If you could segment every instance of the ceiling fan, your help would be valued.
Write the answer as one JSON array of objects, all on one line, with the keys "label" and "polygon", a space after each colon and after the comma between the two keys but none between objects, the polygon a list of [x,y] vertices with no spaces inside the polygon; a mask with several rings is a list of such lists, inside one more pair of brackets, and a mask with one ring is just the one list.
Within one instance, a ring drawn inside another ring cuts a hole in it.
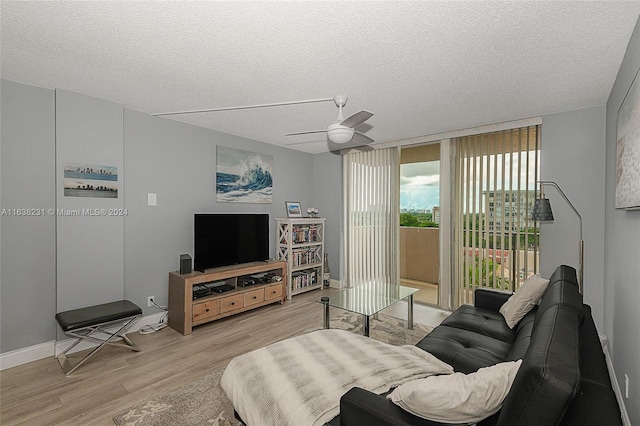
[{"label": "ceiling fan", "polygon": [[[316,133],[327,133],[331,151],[365,146],[375,141],[368,136],[354,129],[362,124],[375,114],[365,110],[360,111],[352,115],[345,119],[343,115],[343,108],[349,98],[345,95],[336,95],[333,100],[339,110],[337,119],[328,125],[326,130],[317,130],[289,133],[284,136],[291,136]],[[287,146],[312,142],[299,142],[297,143],[286,144]],[[331,142],[337,146],[331,146]]]},{"label": "ceiling fan", "polygon": [[[346,104],[348,97],[345,95],[337,95],[333,98],[304,100],[243,106],[218,108],[155,113],[151,113],[152,116],[163,116],[224,111],[260,108],[268,107],[292,105],[333,101],[339,109],[338,116],[335,122],[329,124],[326,130],[319,130],[290,133],[285,136],[290,136],[317,133],[327,133],[328,139],[329,151],[342,151],[353,149],[364,150],[373,150],[368,145],[375,141],[373,139],[354,129],[373,116],[371,112],[364,110],[357,112],[344,120],[342,109]],[[305,141],[286,144],[288,146],[318,142],[316,141]]]}]

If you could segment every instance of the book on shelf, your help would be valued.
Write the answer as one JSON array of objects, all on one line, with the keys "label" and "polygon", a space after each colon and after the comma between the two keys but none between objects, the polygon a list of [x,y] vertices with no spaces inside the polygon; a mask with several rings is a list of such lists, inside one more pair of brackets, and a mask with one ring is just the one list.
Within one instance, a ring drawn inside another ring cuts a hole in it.
[{"label": "book on shelf", "polygon": [[319,231],[317,225],[297,225],[293,227],[293,233],[292,235],[294,243],[298,243],[319,242]]},{"label": "book on shelf", "polygon": [[317,274],[317,270],[306,270],[304,271],[299,271],[292,274],[292,279],[293,291],[298,290],[307,287],[315,285],[318,283]]},{"label": "book on shelf", "polygon": [[292,254],[293,266],[298,266],[313,263],[320,263],[319,255],[320,249],[317,247],[307,247],[305,248],[297,248],[292,250]]}]

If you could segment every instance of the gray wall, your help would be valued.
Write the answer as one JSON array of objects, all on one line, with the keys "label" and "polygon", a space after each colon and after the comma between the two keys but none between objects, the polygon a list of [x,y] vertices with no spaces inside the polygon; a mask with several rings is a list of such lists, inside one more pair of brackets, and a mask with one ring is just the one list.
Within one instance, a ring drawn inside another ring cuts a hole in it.
[{"label": "gray wall", "polygon": [[[178,269],[179,253],[193,253],[193,212],[265,212],[271,216],[271,256],[275,254],[275,218],[286,216],[284,202],[290,200],[300,201],[304,207],[316,206],[331,223],[340,223],[339,215],[329,216],[340,210],[340,159],[330,153],[317,159],[311,155],[125,109],[110,102],[65,91],[53,91],[2,80],[0,88],[2,114],[1,167],[1,208],[42,208],[46,209],[125,208],[128,214],[123,217],[61,217],[49,214],[31,218],[2,216],[0,222],[2,237],[0,275],[0,354],[56,339],[55,312],[124,297],[142,306],[146,314],[156,313],[158,309],[146,307],[146,297],[153,294],[160,304],[166,304],[168,272]],[[273,204],[219,203],[215,201],[215,181],[216,149],[218,145],[273,155],[274,165]],[[62,187],[64,162],[72,162],[118,166],[119,197],[115,199],[64,198]],[[327,226],[327,247],[339,247],[339,231]],[[316,178],[328,181],[337,195],[322,191],[323,185],[313,184]],[[157,192],[158,206],[147,207],[148,192]],[[314,171],[314,166],[323,168],[318,175]],[[314,191],[320,194],[316,201]]]},{"label": "gray wall", "polygon": [[621,66],[607,103],[606,116],[606,188],[605,223],[605,262],[604,301],[605,305],[604,324],[604,333],[610,337],[615,369],[618,381],[624,390],[624,373],[630,378],[629,399],[624,400],[632,424],[640,424],[640,336],[638,326],[640,322],[640,312],[638,305],[640,298],[640,211],[623,211],[615,210],[616,152],[616,123],[617,113],[634,78],[640,67],[640,19],[628,46],[624,60]]},{"label": "gray wall", "polygon": [[[61,210],[106,209],[122,209],[124,205],[123,181],[126,175],[123,165],[123,106],[111,102],[66,91],[56,90],[56,174],[57,208]],[[57,250],[57,312],[123,299],[124,293],[124,216],[70,216],[58,214],[56,218]],[[64,163],[70,163],[118,167],[118,198],[71,197],[63,195]],[[65,336],[60,330],[59,336]]]},{"label": "gray wall", "polygon": [[45,209],[44,216],[29,217],[4,215],[0,217],[1,236],[0,287],[0,353],[6,352],[53,340],[55,336],[56,264],[55,247],[55,215],[47,214],[46,210],[55,208],[55,146],[54,91],[19,84],[4,80],[0,81],[1,115],[0,153],[1,157],[1,186],[0,209]]},{"label": "gray wall", "polygon": [[[125,221],[125,297],[144,307],[146,313],[159,312],[155,309],[146,307],[146,297],[154,294],[159,304],[167,304],[168,272],[178,270],[180,253],[193,254],[193,213],[198,212],[221,212],[266,213],[270,215],[271,257],[275,257],[275,218],[286,217],[285,201],[291,200],[300,201],[304,209],[313,205],[313,155],[282,148],[194,126],[125,109],[124,145],[126,177],[125,184],[125,205],[128,211]],[[217,145],[273,155],[273,175],[274,187],[273,204],[222,203],[215,200],[216,149]],[[151,192],[157,193],[157,207],[147,206],[147,195]]]},{"label": "gray wall", "polygon": [[313,155],[313,193],[314,203],[312,207],[316,207],[319,211],[319,216],[326,217],[325,242],[325,250],[329,255],[329,263],[332,279],[340,280],[344,278],[342,261],[343,255],[343,213],[342,202],[343,198],[342,175],[342,156],[331,153]]},{"label": "gray wall", "polygon": [[[584,268],[584,301],[592,306],[594,319],[599,330],[603,330],[604,228],[605,124],[605,107],[597,107],[552,115],[544,116],[542,122],[541,179],[555,181],[583,218],[583,236],[585,243]],[[541,272],[543,276],[549,276],[558,264],[567,264],[579,269],[579,220],[570,207],[553,187],[545,186],[545,193],[550,199],[554,214],[555,222],[541,224]]]}]

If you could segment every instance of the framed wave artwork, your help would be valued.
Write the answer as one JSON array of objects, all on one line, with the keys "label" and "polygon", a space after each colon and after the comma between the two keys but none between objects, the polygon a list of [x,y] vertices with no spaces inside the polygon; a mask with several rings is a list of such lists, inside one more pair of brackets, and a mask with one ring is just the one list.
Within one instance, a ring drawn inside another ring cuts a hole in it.
[{"label": "framed wave artwork", "polygon": [[257,203],[268,204],[272,203],[272,197],[273,183],[272,179],[273,167],[273,156],[220,146],[217,146],[216,192],[216,201],[223,202]]},{"label": "framed wave artwork", "polygon": [[617,119],[617,145],[616,178],[615,209],[633,210],[640,209],[640,83],[639,70],[636,74],[629,90],[618,112]]}]

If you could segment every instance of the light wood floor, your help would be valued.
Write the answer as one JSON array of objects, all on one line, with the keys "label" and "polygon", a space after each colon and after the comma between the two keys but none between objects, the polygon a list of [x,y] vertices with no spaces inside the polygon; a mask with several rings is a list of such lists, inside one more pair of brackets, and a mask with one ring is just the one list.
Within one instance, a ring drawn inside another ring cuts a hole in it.
[{"label": "light wood floor", "polygon": [[[105,348],[70,376],[65,377],[56,359],[52,357],[16,367],[0,372],[0,423],[4,426],[21,424],[28,425],[113,425],[112,417],[125,411],[130,407],[183,386],[224,365],[235,356],[322,325],[322,307],[314,301],[340,290],[328,289],[321,291],[314,291],[298,296],[282,305],[272,305],[195,328],[192,335],[184,336],[169,328],[147,335],[132,333],[128,335],[143,351],[137,352],[111,347]],[[444,316],[430,308],[416,305],[414,311],[415,321],[435,326]],[[406,318],[406,305],[397,304],[384,313]]]}]

